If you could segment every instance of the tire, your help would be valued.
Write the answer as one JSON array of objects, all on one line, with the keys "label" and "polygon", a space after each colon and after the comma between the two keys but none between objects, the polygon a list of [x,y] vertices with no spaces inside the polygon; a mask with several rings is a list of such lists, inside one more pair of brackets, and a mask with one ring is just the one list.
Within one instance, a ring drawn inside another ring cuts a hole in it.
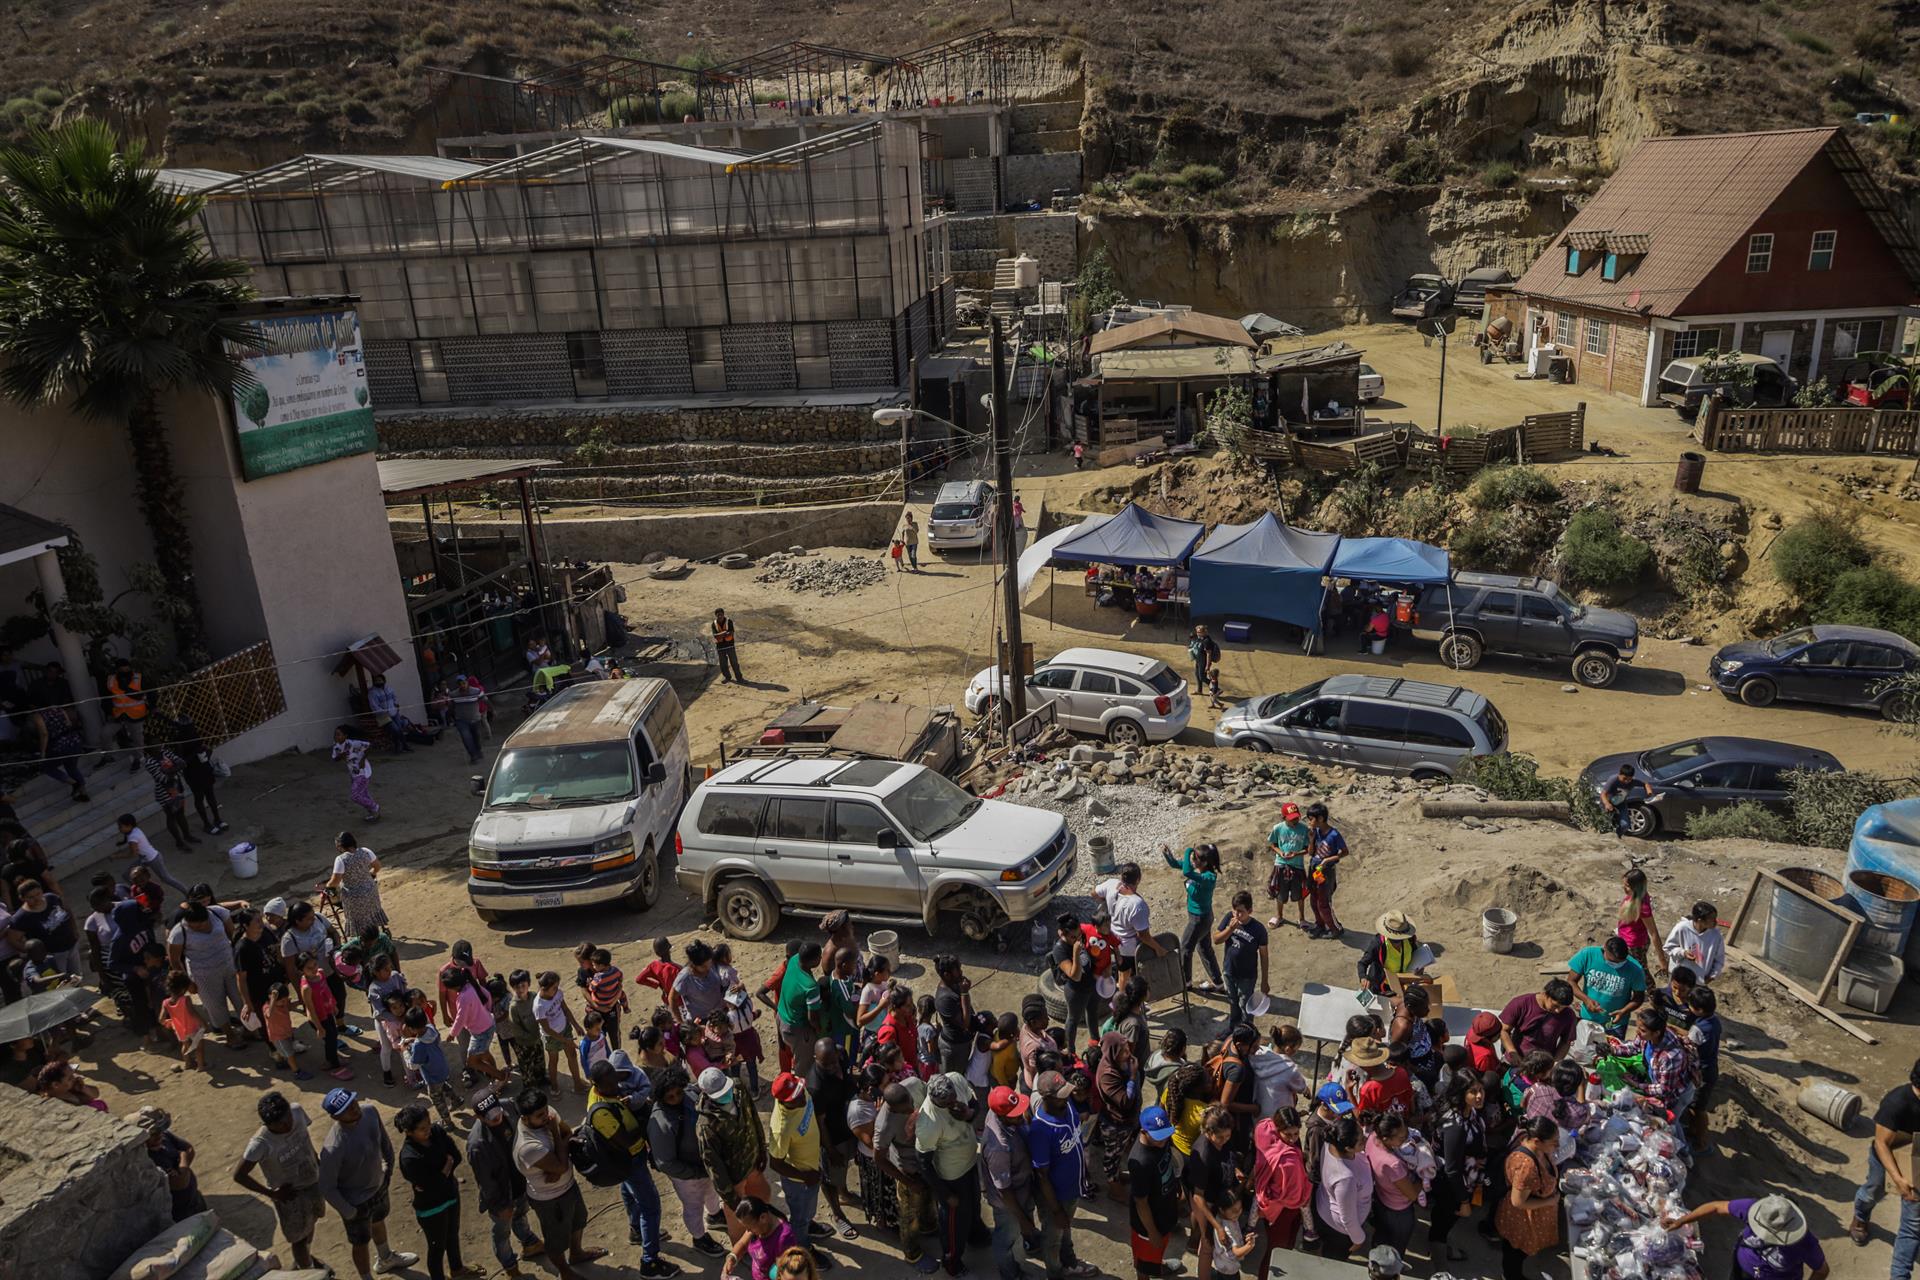
[{"label": "tire", "polygon": [[1439,646],[1439,656],[1443,664],[1453,670],[1470,670],[1478,665],[1483,655],[1484,647],[1478,638],[1470,634],[1455,632],[1442,637]]},{"label": "tire", "polygon": [[772,897],[759,882],[749,879],[734,879],[723,885],[716,896],[716,913],[722,928],[732,938],[742,941],[760,941],[771,935],[779,923],[779,910]]},{"label": "tire", "polygon": [[1069,1017],[1070,1010],[1061,986],[1057,968],[1049,964],[1047,971],[1039,980],[1038,990],[1044,1002],[1050,1025],[1064,1025]]},{"label": "tire", "polygon": [[503,913],[497,910],[474,907],[475,914],[482,923],[489,924],[498,923],[503,917]]},{"label": "tire", "polygon": [[990,941],[1008,921],[1005,911],[995,902],[983,895],[968,893],[955,897],[953,907],[942,909],[953,911],[961,933],[968,941],[978,944]]},{"label": "tire", "polygon": [[1763,677],[1755,677],[1741,683],[1738,689],[1738,696],[1744,704],[1754,707],[1768,707],[1777,699],[1777,688],[1772,681]]},{"label": "tire", "polygon": [[626,898],[627,905],[634,911],[647,911],[657,903],[660,892],[659,858],[650,841],[643,852],[639,881]]},{"label": "tire", "polygon": [[1603,688],[1613,683],[1617,670],[1617,660],[1613,655],[1600,650],[1588,650],[1575,655],[1572,666],[1572,673],[1576,683],[1593,688]]},{"label": "tire", "polygon": [[1271,745],[1263,739],[1249,736],[1238,741],[1234,745],[1257,754],[1269,754],[1272,750]]},{"label": "tire", "polygon": [[1638,804],[1630,804],[1623,807],[1627,818],[1623,834],[1638,839],[1651,839],[1659,833],[1660,827],[1658,816],[1644,805]]},{"label": "tire", "polygon": [[1913,694],[1902,691],[1897,691],[1882,698],[1877,709],[1883,719],[1893,723],[1911,724],[1920,718],[1920,703]]},{"label": "tire", "polygon": [[724,555],[718,559],[719,566],[731,570],[739,570],[751,567],[753,563],[752,557],[744,553],[735,552]]},{"label": "tire", "polygon": [[1132,719],[1122,717],[1114,720],[1107,728],[1106,740],[1118,748],[1138,748],[1145,745],[1146,737],[1144,727]]},{"label": "tire", "polygon": [[988,695],[983,700],[976,718],[980,720],[988,720],[994,717],[1000,700],[995,695]]},{"label": "tire", "polygon": [[1450,775],[1440,770],[1428,768],[1415,770],[1411,775],[1411,780],[1422,785],[1427,785],[1435,783],[1445,783],[1450,781]]}]

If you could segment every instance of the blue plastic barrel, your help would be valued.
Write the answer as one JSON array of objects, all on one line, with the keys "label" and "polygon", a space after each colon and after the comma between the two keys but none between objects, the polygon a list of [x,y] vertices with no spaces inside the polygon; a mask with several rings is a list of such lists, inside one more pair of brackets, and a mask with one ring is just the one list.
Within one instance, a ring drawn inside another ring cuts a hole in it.
[{"label": "blue plastic barrel", "polygon": [[[1850,897],[1868,918],[1857,945],[1868,949],[1906,957],[1911,962],[1920,962],[1911,952],[1916,949],[1915,910],[1920,901],[1901,893],[1920,885],[1920,797],[1870,807],[1856,820],[1845,872]],[[1855,885],[1854,872],[1864,872],[1902,882],[1891,894],[1881,891],[1890,887],[1876,884]]]}]

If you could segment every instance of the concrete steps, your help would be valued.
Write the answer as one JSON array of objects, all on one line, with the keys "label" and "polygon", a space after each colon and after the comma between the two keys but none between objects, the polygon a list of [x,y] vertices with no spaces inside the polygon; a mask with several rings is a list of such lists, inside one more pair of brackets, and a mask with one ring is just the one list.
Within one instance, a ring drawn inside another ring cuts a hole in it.
[{"label": "concrete steps", "polygon": [[143,822],[161,809],[153,794],[153,780],[144,768],[129,773],[124,751],[108,761],[97,752],[80,762],[90,799],[84,803],[72,801],[69,788],[39,773],[14,792],[14,806],[20,822],[41,845],[55,867],[82,865],[106,856],[118,843],[117,816],[130,811]]}]

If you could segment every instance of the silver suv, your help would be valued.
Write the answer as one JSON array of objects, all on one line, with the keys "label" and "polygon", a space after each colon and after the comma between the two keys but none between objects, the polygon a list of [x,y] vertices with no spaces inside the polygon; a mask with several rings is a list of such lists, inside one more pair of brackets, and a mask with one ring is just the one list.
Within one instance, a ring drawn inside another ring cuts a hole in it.
[{"label": "silver suv", "polygon": [[1498,753],[1507,746],[1507,725],[1487,698],[1462,688],[1390,677],[1339,674],[1294,691],[1241,702],[1222,712],[1214,737],[1216,745],[1282,752],[1316,762],[1411,776],[1420,780],[1449,778],[1469,756]]},{"label": "silver suv", "polygon": [[874,759],[786,758],[742,760],[719,771],[697,789],[681,817],[675,840],[678,883],[705,903],[729,935],[745,941],[761,940],[773,933],[782,912],[815,917],[843,907],[865,921],[937,930],[943,915],[955,917],[964,936],[982,942],[1004,925],[1041,915],[1075,870],[1076,840],[1061,817],[1043,810],[970,796],[942,775],[921,765]]}]

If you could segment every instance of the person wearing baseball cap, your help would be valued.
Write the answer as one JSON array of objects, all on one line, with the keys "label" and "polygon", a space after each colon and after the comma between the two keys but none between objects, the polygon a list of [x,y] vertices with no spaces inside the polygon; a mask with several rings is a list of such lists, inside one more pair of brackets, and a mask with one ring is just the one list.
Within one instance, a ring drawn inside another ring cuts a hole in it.
[{"label": "person wearing baseball cap", "polygon": [[779,1177],[790,1219],[796,1231],[804,1230],[813,1241],[833,1235],[828,1226],[815,1220],[822,1178],[822,1121],[816,1114],[804,1080],[793,1072],[783,1072],[775,1077],[770,1090],[774,1104],[767,1131],[767,1151],[771,1167]]},{"label": "person wearing baseball cap", "polygon": [[[374,1270],[384,1274],[402,1271],[418,1262],[418,1255],[389,1248],[386,1223],[390,1210],[388,1189],[396,1164],[395,1152],[377,1109],[350,1089],[334,1088],[323,1097],[322,1108],[334,1122],[321,1147],[318,1159],[320,1191],[342,1218],[356,1273],[361,1280],[370,1280]],[[369,1267],[369,1243],[378,1252],[378,1267]]]},{"label": "person wearing baseball cap", "polygon": [[[700,1073],[696,1084],[701,1095],[696,1108],[696,1139],[703,1159],[724,1206],[732,1206],[750,1194],[764,1199],[772,1193],[764,1173],[768,1161],[766,1140],[757,1111],[750,1101],[743,1100],[732,1076],[718,1067],[708,1067]],[[737,1229],[739,1223],[729,1220],[729,1230]]]},{"label": "person wearing baseball cap", "polygon": [[1370,1280],[1395,1280],[1403,1274],[1405,1267],[1404,1261],[1399,1251],[1391,1246],[1382,1244],[1375,1247],[1369,1252],[1367,1259],[1367,1273]]},{"label": "person wearing baseball cap", "polygon": [[[519,1258],[537,1256],[544,1248],[528,1222],[530,1207],[526,1193],[526,1180],[513,1159],[518,1113],[516,1105],[489,1086],[477,1092],[471,1103],[477,1117],[467,1136],[466,1156],[475,1185],[479,1207],[488,1216],[494,1255],[510,1280],[520,1277]],[[518,1241],[521,1250],[516,1257],[511,1242]]]},{"label": "person wearing baseball cap", "polygon": [[1280,820],[1269,832],[1268,846],[1274,857],[1274,865],[1268,883],[1268,894],[1275,899],[1274,913],[1268,923],[1272,928],[1283,925],[1282,913],[1287,902],[1297,903],[1299,925],[1303,930],[1308,928],[1307,903],[1306,856],[1310,841],[1310,830],[1302,820],[1300,806],[1289,801],[1282,806]]},{"label": "person wearing baseball cap", "polygon": [[1344,1087],[1336,1082],[1328,1081],[1319,1087],[1315,1095],[1317,1106],[1330,1118],[1336,1118],[1354,1113],[1355,1107]]},{"label": "person wearing baseball cap", "polygon": [[1042,1176],[1035,1179],[1036,1202],[1040,1211],[1041,1247],[1047,1276],[1087,1277],[1098,1274],[1097,1269],[1079,1259],[1072,1240],[1072,1226],[1084,1175],[1084,1152],[1079,1136],[1080,1116],[1072,1101],[1077,1086],[1058,1071],[1042,1071],[1034,1083],[1032,1120],[1028,1130],[1028,1147],[1035,1170]]},{"label": "person wearing baseball cap", "polygon": [[1179,1179],[1172,1156],[1173,1121],[1164,1107],[1154,1106],[1141,1111],[1139,1122],[1140,1132],[1127,1159],[1129,1198],[1130,1241],[1136,1276],[1143,1280],[1163,1275],[1166,1246],[1177,1223]]},{"label": "person wearing baseball cap", "polygon": [[993,1087],[988,1096],[988,1114],[980,1136],[985,1175],[983,1190],[994,1217],[991,1250],[1001,1280],[1021,1280],[1023,1272],[1014,1250],[1016,1235],[1022,1242],[1035,1240],[1041,1233],[1035,1214],[1034,1170],[1027,1141],[1030,1109],[1029,1099],[1009,1086]]}]

